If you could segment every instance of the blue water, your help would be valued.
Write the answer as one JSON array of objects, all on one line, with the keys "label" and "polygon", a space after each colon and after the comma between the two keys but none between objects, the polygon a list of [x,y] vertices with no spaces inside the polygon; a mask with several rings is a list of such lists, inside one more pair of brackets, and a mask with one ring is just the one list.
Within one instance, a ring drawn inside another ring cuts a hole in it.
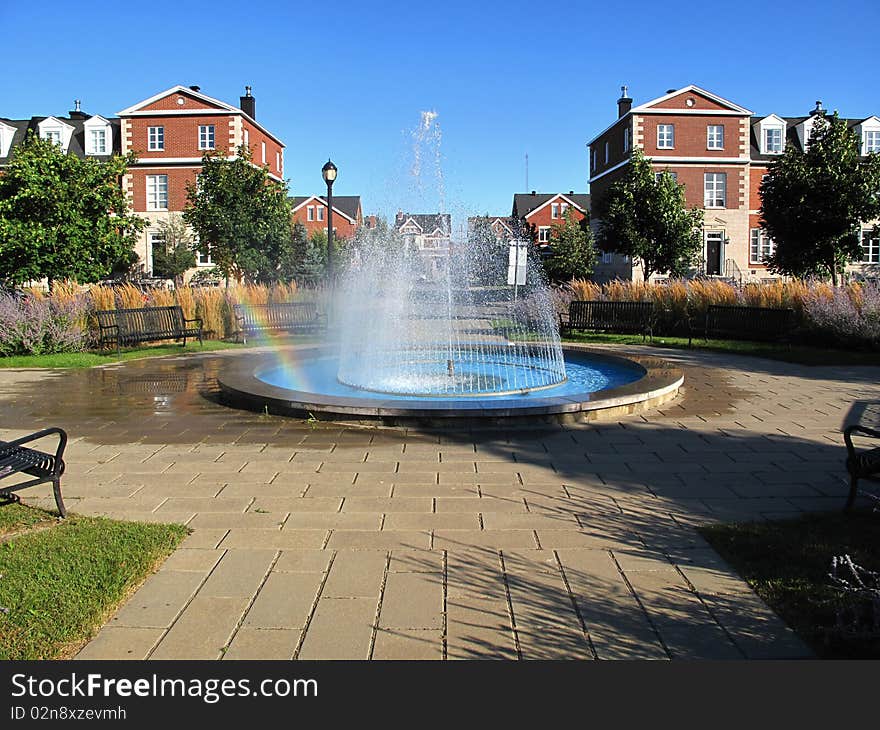
[{"label": "blue water", "polygon": [[[413,392],[409,393],[365,390],[346,385],[337,381],[338,359],[334,357],[322,357],[297,363],[295,367],[279,366],[256,373],[257,378],[271,385],[300,392],[362,399],[393,400],[411,400],[415,398],[434,398],[445,401],[469,399],[458,395],[451,397],[444,394],[442,379],[448,377],[445,363],[438,364],[436,372],[430,373],[416,384],[392,383],[390,389],[401,391],[411,385]],[[630,365],[602,360],[590,360],[588,355],[566,354],[566,382],[547,388],[528,390],[515,388],[514,384],[523,380],[516,372],[516,366],[508,364],[508,372],[500,377],[508,377],[510,382],[494,383],[493,389],[509,389],[502,397],[476,393],[482,400],[496,397],[531,399],[575,395],[618,387],[638,380],[645,375],[645,370],[634,363]],[[498,378],[498,363],[464,364],[459,365],[453,377],[484,383],[490,370],[492,378]]]}]

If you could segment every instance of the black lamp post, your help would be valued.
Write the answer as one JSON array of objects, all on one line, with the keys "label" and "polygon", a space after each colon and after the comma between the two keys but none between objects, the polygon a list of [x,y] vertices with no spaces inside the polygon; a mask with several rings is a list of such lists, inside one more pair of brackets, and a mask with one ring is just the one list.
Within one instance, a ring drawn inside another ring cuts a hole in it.
[{"label": "black lamp post", "polygon": [[327,207],[328,211],[327,220],[327,277],[332,287],[335,275],[333,257],[333,229],[332,186],[337,176],[337,168],[329,158],[327,162],[322,169],[322,176],[327,185]]}]

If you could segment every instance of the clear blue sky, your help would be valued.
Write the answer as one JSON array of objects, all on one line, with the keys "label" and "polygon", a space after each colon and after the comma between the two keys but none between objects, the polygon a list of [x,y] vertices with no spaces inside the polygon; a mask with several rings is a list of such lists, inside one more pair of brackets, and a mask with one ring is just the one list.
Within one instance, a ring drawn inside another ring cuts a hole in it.
[{"label": "clear blue sky", "polygon": [[[442,133],[442,167],[448,209],[471,213],[509,214],[514,192],[525,192],[525,154],[529,157],[529,190],[585,192],[588,178],[586,141],[614,120],[620,84],[627,84],[636,104],[692,82],[761,114],[805,115],[818,99],[848,118],[880,114],[880,86],[877,79],[879,3],[875,0],[841,0],[815,5],[804,0],[742,0],[734,3],[632,0],[627,3],[547,3],[496,0],[428,2],[240,2],[106,3],[100,13],[87,4],[47,0],[34,4],[0,0],[3,58],[0,116],[11,118],[67,113],[75,97],[83,100],[83,111],[107,116],[175,84],[199,84],[205,93],[236,105],[246,83],[253,87],[259,121],[286,142],[286,171],[292,195],[324,192],[319,170],[329,155],[340,168],[335,194],[361,195],[365,213],[392,214],[399,204],[431,205],[432,194],[413,198],[406,172],[421,111],[436,110]],[[715,8],[736,8],[717,18]]]}]

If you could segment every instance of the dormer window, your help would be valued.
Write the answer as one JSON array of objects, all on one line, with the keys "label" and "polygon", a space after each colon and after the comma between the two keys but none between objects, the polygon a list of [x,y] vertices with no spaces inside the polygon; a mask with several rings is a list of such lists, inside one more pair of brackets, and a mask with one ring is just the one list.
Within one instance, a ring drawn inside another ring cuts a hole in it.
[{"label": "dormer window", "polygon": [[880,153],[880,130],[866,130],[864,133],[864,137],[862,150],[863,154],[876,153]]},{"label": "dormer window", "polygon": [[783,135],[781,127],[768,127],[764,129],[763,145],[765,154],[778,154],[782,152],[783,148]]},{"label": "dormer window", "polygon": [[105,129],[89,129],[88,139],[87,154],[102,155],[107,155],[107,135]]},{"label": "dormer window", "polygon": [[44,139],[51,142],[56,145],[61,146],[61,130],[46,130],[43,135]]}]

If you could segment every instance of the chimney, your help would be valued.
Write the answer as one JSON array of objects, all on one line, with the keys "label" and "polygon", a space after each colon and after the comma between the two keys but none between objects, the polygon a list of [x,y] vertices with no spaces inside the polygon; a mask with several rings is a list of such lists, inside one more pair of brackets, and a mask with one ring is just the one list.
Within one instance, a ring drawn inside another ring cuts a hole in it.
[{"label": "chimney", "polygon": [[826,111],[822,107],[822,101],[817,99],[816,103],[816,107],[810,112],[810,116],[825,115]]},{"label": "chimney", "polygon": [[405,217],[403,212],[402,210],[398,210],[396,216],[395,221],[398,226],[403,223]]},{"label": "chimney", "polygon": [[245,95],[240,98],[240,107],[243,112],[248,115],[251,119],[255,119],[255,99],[251,93],[251,86],[245,86]]},{"label": "chimney", "polygon": [[536,195],[536,191],[534,190],[532,190],[531,193],[532,196],[535,196]]},{"label": "chimney", "polygon": [[617,100],[618,110],[618,118],[622,117],[630,111],[632,104],[632,99],[627,96],[628,87],[625,85],[621,87],[621,97]]},{"label": "chimney", "polygon": [[667,89],[666,94],[671,94],[675,92],[677,90],[673,88],[674,89]]},{"label": "chimney", "polygon": [[81,111],[81,102],[78,98],[74,102],[75,109],[68,112],[68,117],[71,119],[84,119],[89,118],[87,114]]},{"label": "chimney", "polygon": [[572,190],[569,191],[569,196],[573,196],[574,195],[574,191]]},{"label": "chimney", "polygon": [[192,91],[196,92],[200,92],[200,86],[196,85],[192,85],[189,87]]}]

